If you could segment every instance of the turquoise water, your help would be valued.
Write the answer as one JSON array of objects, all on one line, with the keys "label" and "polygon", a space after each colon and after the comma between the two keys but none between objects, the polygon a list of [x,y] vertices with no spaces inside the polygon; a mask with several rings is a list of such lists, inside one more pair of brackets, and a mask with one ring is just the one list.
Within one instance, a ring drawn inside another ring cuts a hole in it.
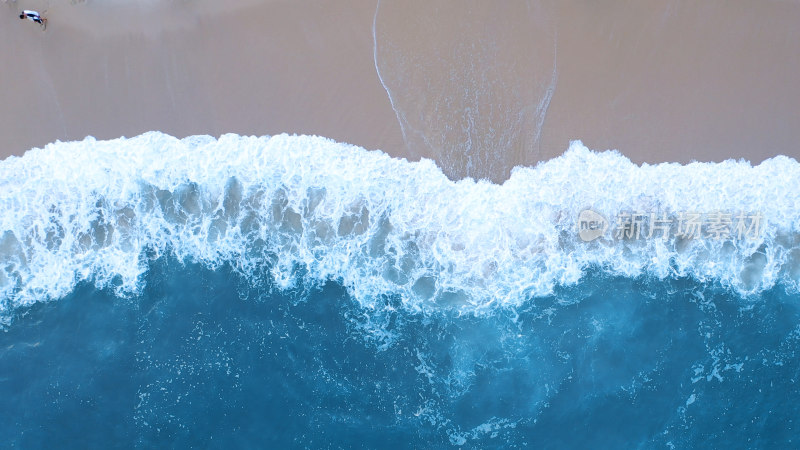
[{"label": "turquoise water", "polygon": [[[191,137],[181,141],[157,132],[130,139],[58,143],[0,163],[0,432],[5,446],[26,448],[189,447],[284,448],[648,448],[795,447],[797,442],[800,313],[798,306],[800,209],[792,195],[800,185],[800,164],[783,156],[754,167],[743,161],[712,164],[637,166],[615,152],[594,153],[577,142],[561,157],[533,168],[518,168],[503,185],[471,180],[449,181],[431,160],[413,163],[316,137]],[[636,211],[671,219],[686,211],[761,218],[760,227],[748,236],[679,238],[668,228],[664,239],[614,237],[619,218]],[[588,209],[611,229],[588,243],[579,238],[578,216]]]},{"label": "turquoise water", "polygon": [[121,447],[196,446],[354,448],[445,448],[455,445],[486,448],[755,447],[796,446],[800,331],[797,298],[777,288],[747,301],[721,289],[682,279],[665,282],[592,275],[578,285],[529,302],[518,310],[479,318],[447,313],[434,315],[365,311],[336,283],[305,291],[271,292],[270,286],[253,287],[228,269],[210,270],[163,260],[149,269],[143,294],[126,300],[84,284],[62,300],[33,307],[0,337],[0,396],[4,403],[0,432],[13,447],[105,447],[110,441]]}]

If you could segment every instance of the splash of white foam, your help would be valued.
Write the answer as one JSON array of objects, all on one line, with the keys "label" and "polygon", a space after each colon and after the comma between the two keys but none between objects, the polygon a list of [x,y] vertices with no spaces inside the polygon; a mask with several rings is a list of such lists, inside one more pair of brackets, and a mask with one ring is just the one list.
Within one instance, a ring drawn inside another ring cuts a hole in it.
[{"label": "splash of white foam", "polygon": [[[130,139],[54,143],[0,163],[0,300],[4,311],[37,301],[62,297],[84,279],[126,293],[137,293],[150,258],[169,253],[213,267],[228,263],[253,279],[266,276],[284,288],[300,282],[341,281],[364,307],[377,307],[380,296],[395,295],[413,311],[451,306],[474,312],[517,305],[534,296],[550,294],[556,285],[576,283],[592,267],[627,276],[687,276],[718,282],[745,293],[758,292],[781,282],[796,289],[798,280],[800,205],[800,163],[781,155],[754,167],[745,162],[635,165],[617,152],[594,153],[576,141],[563,156],[534,167],[517,168],[503,185],[471,180],[450,181],[432,161],[410,162],[323,138],[304,136],[247,137],[229,134],[218,139],[196,136],[180,140],[155,131]],[[587,206],[608,217],[629,210],[761,212],[765,220],[760,238],[751,241],[599,240],[587,244],[578,239],[576,218]]]}]

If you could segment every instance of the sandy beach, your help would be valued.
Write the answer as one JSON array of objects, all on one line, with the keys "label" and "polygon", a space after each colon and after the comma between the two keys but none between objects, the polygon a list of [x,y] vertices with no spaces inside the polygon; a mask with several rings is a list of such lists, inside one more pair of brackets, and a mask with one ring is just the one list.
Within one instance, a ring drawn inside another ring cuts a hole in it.
[{"label": "sandy beach", "polygon": [[[195,134],[315,134],[412,159],[433,157],[452,178],[471,176],[503,181],[515,165],[530,165],[562,154],[571,139],[580,139],[593,149],[618,149],[635,162],[749,160],[755,163],[779,153],[798,158],[800,103],[800,4],[791,1],[681,3],[661,0],[642,5],[617,0],[599,4],[576,1],[490,4],[486,2],[399,2],[350,0],[343,2],[235,0],[230,2],[141,0],[128,2],[19,0],[0,3],[0,156],[16,155],[56,140],[75,140],[90,135],[102,140],[157,130],[180,137]],[[17,17],[22,9],[39,10],[49,20],[46,31]]]}]

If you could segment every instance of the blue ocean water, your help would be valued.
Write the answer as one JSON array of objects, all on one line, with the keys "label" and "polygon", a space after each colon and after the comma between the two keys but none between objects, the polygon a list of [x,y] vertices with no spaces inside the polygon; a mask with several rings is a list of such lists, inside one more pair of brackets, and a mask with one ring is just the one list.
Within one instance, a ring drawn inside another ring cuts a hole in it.
[{"label": "blue ocean water", "polygon": [[308,291],[276,292],[267,285],[255,289],[228,268],[214,270],[162,260],[149,269],[143,294],[126,300],[84,284],[62,300],[33,307],[0,337],[0,393],[4,403],[0,431],[9,447],[76,447],[229,446],[249,448],[444,448],[461,445],[484,448],[757,447],[795,447],[798,437],[797,379],[799,371],[800,321],[797,299],[777,288],[747,302],[727,291],[687,280],[664,282],[592,275],[575,287],[560,289],[515,311],[480,318],[447,313],[428,315],[399,312],[375,314],[361,309],[336,282]]},{"label": "blue ocean water", "polygon": [[[0,163],[0,294],[3,330],[0,334],[0,432],[5,446],[26,448],[103,447],[380,448],[647,448],[796,447],[800,334],[798,206],[790,193],[800,182],[798,162],[782,156],[753,167],[748,163],[636,166],[616,152],[595,153],[576,143],[562,157],[533,168],[519,168],[503,186],[470,180],[450,181],[429,161],[413,163],[320,138],[282,136],[175,139],[157,132],[130,139],[58,143]],[[684,211],[756,211],[764,225],[752,239],[615,239],[610,235],[582,243],[576,219],[587,207],[610,219],[620,211],[657,211],[669,216]]]}]

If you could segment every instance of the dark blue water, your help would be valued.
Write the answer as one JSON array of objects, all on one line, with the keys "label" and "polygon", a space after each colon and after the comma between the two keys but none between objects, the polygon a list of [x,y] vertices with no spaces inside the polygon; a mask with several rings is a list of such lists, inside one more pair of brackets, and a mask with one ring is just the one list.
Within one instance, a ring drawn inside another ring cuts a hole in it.
[{"label": "dark blue water", "polygon": [[123,299],[84,283],[66,298],[26,309],[0,336],[0,433],[3,447],[27,448],[190,447],[283,448],[576,448],[688,448],[796,447],[799,440],[800,298],[777,287],[757,298],[743,299],[720,288],[687,280],[658,281],[591,275],[575,287],[559,288],[554,296],[531,299],[518,311],[504,310],[482,317],[460,316],[453,310],[423,313],[406,313],[395,298],[382,299],[382,308],[363,310],[335,283],[282,293],[267,285],[253,286],[225,267],[216,271],[163,259],[150,267],[141,296]]}]

